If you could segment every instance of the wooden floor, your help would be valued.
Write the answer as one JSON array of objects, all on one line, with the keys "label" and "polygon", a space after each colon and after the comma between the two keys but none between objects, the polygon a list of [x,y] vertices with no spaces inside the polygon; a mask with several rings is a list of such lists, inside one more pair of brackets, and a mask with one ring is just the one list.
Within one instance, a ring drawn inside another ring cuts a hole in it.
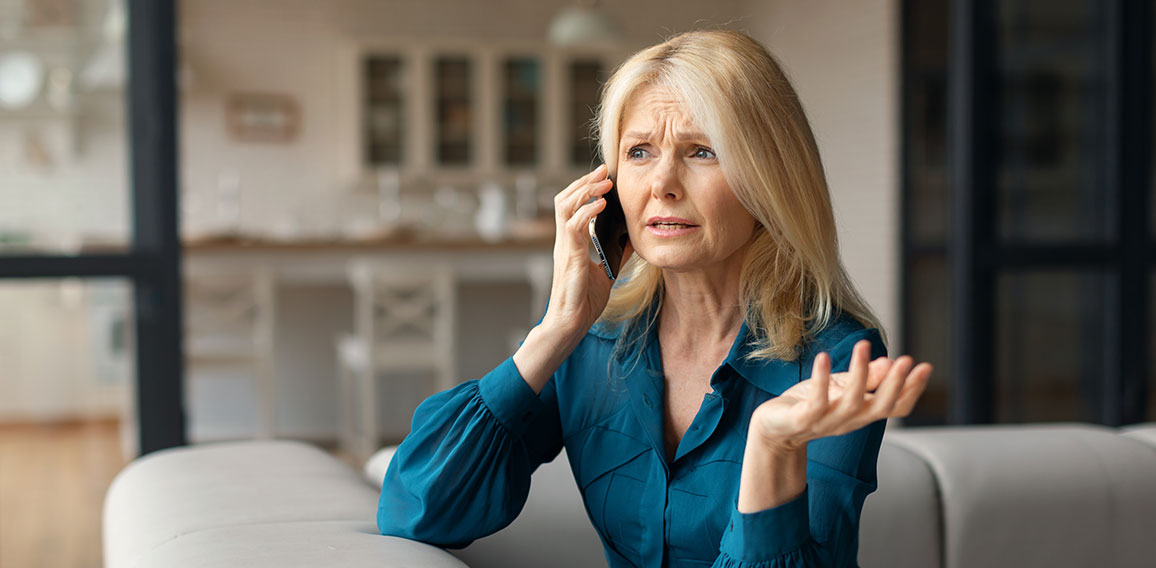
[{"label": "wooden floor", "polygon": [[112,421],[41,425],[0,425],[0,568],[95,568],[101,566],[100,520],[104,493],[115,475],[126,463],[121,452],[117,422]]}]

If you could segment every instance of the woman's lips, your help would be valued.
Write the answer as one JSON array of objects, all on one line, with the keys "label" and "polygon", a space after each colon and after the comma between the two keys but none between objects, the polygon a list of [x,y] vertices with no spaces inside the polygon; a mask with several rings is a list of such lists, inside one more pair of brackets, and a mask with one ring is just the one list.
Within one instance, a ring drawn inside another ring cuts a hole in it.
[{"label": "woman's lips", "polygon": [[661,237],[674,237],[689,234],[700,227],[682,218],[665,217],[659,218],[656,217],[649,220],[646,228],[649,233]]}]

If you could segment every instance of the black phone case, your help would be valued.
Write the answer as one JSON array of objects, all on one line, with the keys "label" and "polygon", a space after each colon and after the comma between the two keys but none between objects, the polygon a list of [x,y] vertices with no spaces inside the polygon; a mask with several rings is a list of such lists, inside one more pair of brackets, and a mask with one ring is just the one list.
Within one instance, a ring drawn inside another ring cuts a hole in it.
[{"label": "black phone case", "polygon": [[616,186],[603,196],[607,202],[605,209],[595,217],[592,239],[606,273],[612,280],[617,278],[625,247],[629,237],[627,232],[624,213],[618,196]]}]

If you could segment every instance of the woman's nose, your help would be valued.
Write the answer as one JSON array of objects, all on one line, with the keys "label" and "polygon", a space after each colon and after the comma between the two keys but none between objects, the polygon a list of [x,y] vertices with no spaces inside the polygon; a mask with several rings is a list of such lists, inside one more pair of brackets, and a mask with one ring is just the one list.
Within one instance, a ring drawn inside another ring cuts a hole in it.
[{"label": "woman's nose", "polygon": [[651,194],[655,199],[664,200],[671,199],[676,200],[682,198],[684,191],[678,171],[678,164],[669,158],[663,158],[652,171],[652,177],[650,181]]}]

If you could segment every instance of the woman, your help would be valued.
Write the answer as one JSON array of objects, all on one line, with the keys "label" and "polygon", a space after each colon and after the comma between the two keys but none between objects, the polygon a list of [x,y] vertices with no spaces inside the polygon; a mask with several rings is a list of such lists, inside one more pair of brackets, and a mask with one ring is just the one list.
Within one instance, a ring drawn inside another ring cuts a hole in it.
[{"label": "woman", "polygon": [[[451,547],[463,546],[510,523],[525,503],[532,471],[565,448],[589,515],[603,541],[610,566],[843,566],[856,564],[859,515],[865,496],[876,488],[875,465],[886,418],[909,414],[932,370],[907,358],[887,359],[875,318],[853,288],[838,258],[835,226],[817,149],[797,97],[777,63],[761,45],[740,32],[710,31],[684,34],[640,52],[623,64],[605,86],[598,124],[604,165],[572,183],[555,198],[557,228],[551,298],[545,315],[513,356],[481,379],[431,397],[415,412],[414,428],[396,453],[384,483],[377,517],[381,532]],[[617,286],[589,259],[587,224],[604,208],[613,177],[616,181],[631,240]]]}]

